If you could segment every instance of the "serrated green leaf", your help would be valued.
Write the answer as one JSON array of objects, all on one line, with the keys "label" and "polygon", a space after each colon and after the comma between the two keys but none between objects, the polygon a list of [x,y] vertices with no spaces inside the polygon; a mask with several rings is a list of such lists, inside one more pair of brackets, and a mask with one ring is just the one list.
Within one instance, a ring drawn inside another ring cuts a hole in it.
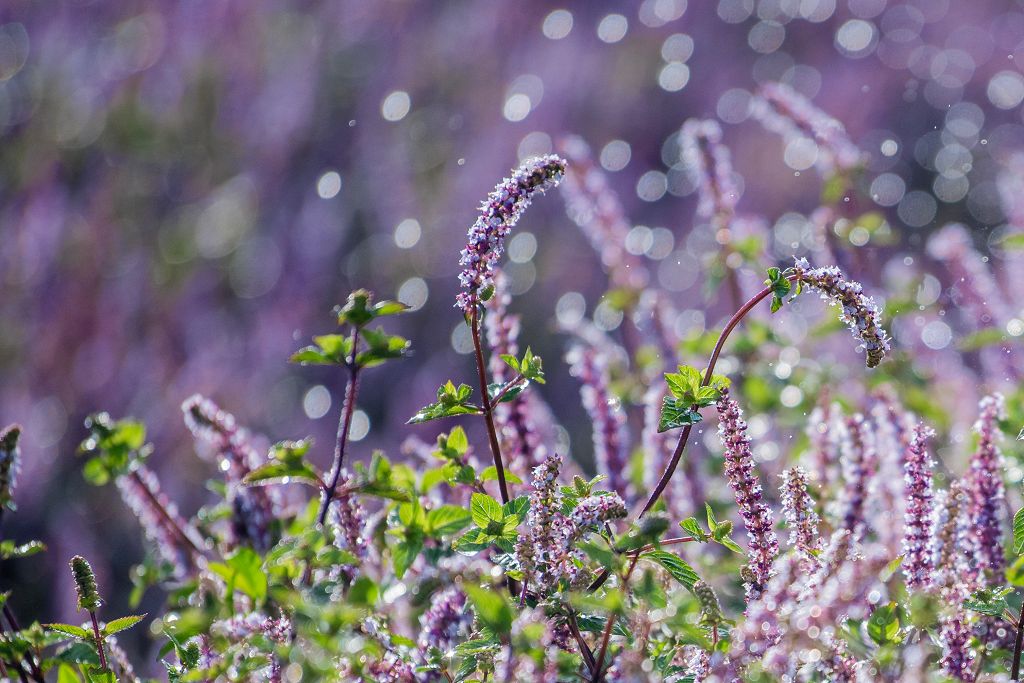
[{"label": "serrated green leaf", "polygon": [[502,512],[506,520],[511,516],[516,518],[517,523],[523,521],[530,506],[529,497],[524,495],[514,498],[502,506]]},{"label": "serrated green leaf", "polygon": [[471,522],[471,516],[464,508],[452,505],[443,505],[428,512],[426,518],[426,528],[428,533],[433,536],[440,536],[449,535],[460,531]]},{"label": "serrated green leaf", "polygon": [[91,641],[94,637],[92,632],[82,627],[64,623],[50,623],[48,624],[43,624],[44,629],[56,632],[66,636],[87,641]]},{"label": "serrated green leaf", "polygon": [[1013,520],[1013,549],[1015,553],[1019,555],[1024,552],[1024,508],[1020,508],[1015,514]]},{"label": "serrated green leaf", "polygon": [[491,522],[495,522],[502,523],[504,519],[504,514],[500,503],[489,496],[485,494],[474,492],[471,497],[471,501],[470,510],[473,522],[481,529],[486,529]]},{"label": "serrated green leaf", "polygon": [[899,613],[897,603],[891,602],[886,605],[881,605],[875,608],[870,617],[867,624],[867,631],[870,638],[880,646],[897,642],[900,629]]},{"label": "serrated green leaf", "polygon": [[103,636],[110,636],[133,627],[147,616],[146,614],[122,617],[106,623],[102,630]]},{"label": "serrated green leaf", "polygon": [[695,424],[702,421],[702,416],[693,407],[692,402],[686,401],[670,396],[664,396],[658,430],[659,433],[678,428]]},{"label": "serrated green leaf", "polygon": [[667,570],[672,577],[678,581],[688,589],[692,590],[694,586],[700,579],[696,572],[683,560],[675,554],[661,550],[653,550],[642,554],[641,558],[657,563]]},{"label": "serrated green leaf", "polygon": [[250,548],[244,547],[238,549],[226,557],[224,563],[214,562],[208,565],[209,569],[222,578],[228,585],[252,598],[258,603],[262,603],[267,594],[268,584],[267,574],[263,571],[263,564],[259,555]]},{"label": "serrated green leaf", "polygon": [[398,579],[401,579],[418,556],[423,547],[423,533],[417,529],[408,529],[405,536],[392,549],[392,555],[395,574]]}]

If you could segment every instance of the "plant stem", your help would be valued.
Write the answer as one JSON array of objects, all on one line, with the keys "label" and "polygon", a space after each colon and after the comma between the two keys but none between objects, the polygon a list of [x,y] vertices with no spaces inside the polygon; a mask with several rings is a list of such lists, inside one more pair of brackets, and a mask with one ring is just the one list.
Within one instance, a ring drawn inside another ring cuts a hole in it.
[{"label": "plant stem", "polygon": [[[716,343],[702,381],[702,386],[707,386],[710,382],[716,364],[725,343],[732,331],[745,316],[759,303],[770,296],[772,292],[771,287],[765,287],[744,304],[732,317],[725,326]],[[670,461],[661,478],[642,509],[637,518],[643,517],[654,505],[663,493],[679,463],[688,441],[693,425],[688,425],[683,428]],[[790,282],[796,281],[799,277],[794,274],[787,277]]]},{"label": "plant stem", "polygon": [[570,631],[580,648],[582,657],[589,670],[593,674],[595,670],[596,664],[593,654],[589,646],[586,642],[581,633],[576,619],[574,610],[570,607],[567,612],[567,621]]},{"label": "plant stem", "polygon": [[92,622],[96,645],[101,667],[104,670],[108,670],[108,666],[103,645],[103,637],[102,637],[95,611],[90,610],[89,612]]},{"label": "plant stem", "polygon": [[321,526],[325,523],[330,504],[334,498],[343,467],[345,453],[355,406],[358,382],[359,366],[355,363],[358,341],[358,328],[354,327],[351,336],[351,354],[346,364],[350,372],[350,376],[346,388],[344,403],[340,416],[330,482],[323,492],[322,500],[316,523]]},{"label": "plant stem", "polygon": [[1011,678],[1012,681],[1019,681],[1022,646],[1024,646],[1024,604],[1022,604],[1021,611],[1016,624],[1016,636],[1012,663]]},{"label": "plant stem", "polygon": [[510,499],[507,486],[503,462],[500,450],[500,446],[493,418],[493,405],[488,393],[486,370],[482,347],[480,331],[479,306],[473,308],[470,324],[476,361],[485,419],[495,468],[497,473],[499,490],[502,503],[508,503]]},{"label": "plant stem", "polygon": [[[343,467],[345,453],[354,412],[359,376],[359,366],[356,361],[359,327],[353,326],[350,340],[351,344],[350,358],[346,362],[349,373],[344,402],[340,415],[332,469],[330,483],[322,489],[322,499],[317,518],[317,526],[321,527],[325,524],[330,505],[336,494]],[[301,579],[304,585],[309,585],[312,577],[312,562],[307,562]]]},{"label": "plant stem", "polygon": [[[612,630],[616,621],[616,615],[612,614],[608,618],[606,626],[602,635],[601,645],[596,660],[596,668],[593,672],[592,683],[598,683],[602,678],[604,674],[604,662],[608,647]],[[633,556],[623,581],[623,587],[627,586],[633,572],[638,562],[640,555],[638,554]]]}]

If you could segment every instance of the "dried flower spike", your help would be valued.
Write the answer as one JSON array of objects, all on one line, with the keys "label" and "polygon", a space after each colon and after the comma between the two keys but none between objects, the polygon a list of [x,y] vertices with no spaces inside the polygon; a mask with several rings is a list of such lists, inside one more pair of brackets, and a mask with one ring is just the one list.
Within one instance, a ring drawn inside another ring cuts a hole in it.
[{"label": "dried flower spike", "polygon": [[807,260],[803,258],[797,258],[795,262],[795,271],[800,282],[805,286],[817,290],[826,301],[841,308],[840,319],[848,325],[855,337],[861,340],[866,352],[866,362],[868,367],[876,367],[890,350],[890,338],[880,324],[880,312],[874,300],[863,293],[863,288],[860,283],[845,279],[839,269],[833,266],[811,268]]},{"label": "dried flower spike", "polygon": [[475,306],[488,299],[495,267],[503,252],[505,238],[531,202],[535,193],[557,186],[565,174],[566,163],[554,154],[527,160],[507,178],[498,184],[481,206],[481,213],[468,232],[468,242],[461,255],[460,264],[463,268],[459,277],[463,291],[458,295],[456,305],[469,315]]},{"label": "dried flower spike", "polygon": [[98,591],[94,573],[89,563],[81,556],[76,555],[70,560],[69,565],[72,571],[78,597],[78,610],[93,612],[99,608],[103,603]]}]

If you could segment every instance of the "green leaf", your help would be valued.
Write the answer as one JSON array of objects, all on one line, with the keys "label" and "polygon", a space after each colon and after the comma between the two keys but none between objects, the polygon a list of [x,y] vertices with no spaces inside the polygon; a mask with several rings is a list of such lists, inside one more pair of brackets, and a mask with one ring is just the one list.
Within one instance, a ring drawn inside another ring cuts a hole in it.
[{"label": "green leaf", "polygon": [[1019,555],[1024,552],[1024,508],[1022,508],[1015,513],[1013,520],[1013,548],[1015,553]]},{"label": "green leaf", "polygon": [[693,403],[670,396],[664,396],[658,430],[659,433],[685,426],[692,425],[702,421],[702,416],[693,407]]},{"label": "green leaf", "polygon": [[1013,588],[1004,587],[996,589],[985,589],[977,591],[964,601],[964,606],[971,610],[987,615],[999,617],[1009,606],[1005,598],[1012,592]]},{"label": "green leaf", "polygon": [[228,585],[252,598],[259,604],[267,597],[268,581],[260,556],[252,549],[243,547],[226,557],[226,563],[209,563],[209,569],[225,580]]},{"label": "green leaf", "polygon": [[490,496],[480,493],[473,493],[471,497],[471,504],[470,509],[473,522],[481,529],[486,529],[491,521],[501,523],[504,519],[504,515],[501,504]]},{"label": "green leaf", "polygon": [[347,363],[352,350],[352,339],[348,336],[336,334],[313,336],[314,346],[307,346],[294,353],[290,358],[290,362],[306,365],[343,365]]},{"label": "green leaf", "polygon": [[473,391],[468,385],[462,384],[457,387],[449,380],[445,385],[439,388],[437,394],[437,401],[422,408],[414,416],[408,420],[407,424],[417,424],[441,418],[459,415],[480,413],[481,409],[468,401]]},{"label": "green leaf", "polygon": [[[498,478],[497,468],[493,465],[486,468],[480,475],[480,480],[484,482],[491,481],[496,481]],[[521,484],[522,480],[514,474],[506,469],[505,472],[505,478],[508,483],[517,484]]]},{"label": "green leaf", "polygon": [[452,544],[452,548],[460,553],[470,555],[474,554],[491,546],[496,541],[496,536],[486,533],[483,529],[477,528],[472,528],[464,534]]},{"label": "green leaf", "polygon": [[374,315],[372,308],[373,297],[372,293],[364,289],[353,291],[349,296],[345,305],[336,308],[337,319],[339,325],[349,324],[359,328],[373,319]]},{"label": "green leaf", "polygon": [[88,641],[93,640],[94,637],[92,632],[80,626],[62,623],[52,623],[42,625],[46,629],[52,631],[71,637]]},{"label": "green leaf", "polygon": [[81,679],[74,670],[73,667],[66,663],[62,663],[59,665],[58,672],[57,683],[81,683]]},{"label": "green leaf", "polygon": [[502,506],[502,511],[505,519],[511,516],[515,517],[518,523],[523,521],[530,506],[529,497],[524,495],[511,500]]},{"label": "green leaf", "polygon": [[688,589],[692,590],[693,586],[700,580],[698,575],[688,564],[675,554],[661,550],[652,550],[641,555],[642,558],[649,560],[658,564],[668,571],[671,576],[678,581]]},{"label": "green leaf", "polygon": [[304,457],[308,452],[312,442],[308,439],[297,441],[288,441],[280,442],[272,446],[270,450],[270,462],[250,472],[242,481],[246,484],[267,484],[296,482],[319,486],[321,482],[319,474],[315,467],[306,461]]},{"label": "green leaf", "polygon": [[679,524],[681,528],[698,541],[703,542],[707,540],[709,536],[702,528],[699,523],[693,516],[680,522]]},{"label": "green leaf", "polygon": [[480,622],[496,634],[501,635],[506,635],[510,633],[513,619],[513,609],[502,590],[486,589],[470,584],[465,584],[464,589]]},{"label": "green leaf", "polygon": [[505,403],[513,401],[529,384],[528,380],[520,380],[513,382],[503,383],[493,383],[488,385],[488,395],[492,402],[500,395],[499,403]]},{"label": "green leaf", "polygon": [[443,505],[428,512],[426,519],[426,529],[429,534],[436,537],[453,534],[461,530],[471,522],[471,516],[464,508],[452,505]]},{"label": "green leaf", "polygon": [[406,339],[397,335],[390,335],[380,328],[373,330],[364,327],[360,332],[361,336],[366,341],[369,348],[359,353],[356,358],[357,365],[364,367],[374,367],[390,359],[399,358],[405,355],[411,346],[410,342]]},{"label": "green leaf", "polygon": [[146,614],[122,617],[106,623],[102,630],[103,637],[112,635],[131,628],[145,618]]},{"label": "green leaf", "polygon": [[878,606],[872,613],[868,621],[867,630],[869,637],[880,646],[897,642],[900,626],[898,607],[894,601],[884,605]]},{"label": "green leaf", "polygon": [[1018,587],[1024,587],[1024,556],[1017,558],[1005,571],[1007,581],[1011,584]]},{"label": "green leaf", "polygon": [[701,386],[703,379],[702,375],[695,367],[680,365],[677,373],[666,373],[665,378],[670,390],[674,396],[681,399],[693,395]]},{"label": "green leaf", "polygon": [[372,311],[375,317],[389,316],[403,313],[409,310],[410,306],[401,302],[392,300],[385,300],[374,304]]},{"label": "green leaf", "polygon": [[396,544],[392,550],[392,554],[394,569],[397,578],[401,579],[418,556],[423,547],[423,534],[419,529],[414,528],[407,529],[405,537]]}]

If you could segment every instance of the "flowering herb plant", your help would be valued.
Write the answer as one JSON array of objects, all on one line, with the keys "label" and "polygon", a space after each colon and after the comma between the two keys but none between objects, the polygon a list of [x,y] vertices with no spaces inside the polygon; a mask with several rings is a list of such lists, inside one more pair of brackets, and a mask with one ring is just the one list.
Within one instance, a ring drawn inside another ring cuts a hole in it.
[{"label": "flowering herb plant", "polygon": [[[310,440],[281,441],[262,455],[234,417],[201,395],[185,399],[181,409],[199,454],[219,471],[211,504],[187,516],[165,495],[147,461],[157,457],[140,422],[97,413],[80,448],[88,481],[114,484],[146,534],[153,552],[133,573],[135,603],[149,589],[167,596],[163,614],[109,618],[88,561],[76,555],[70,562],[83,624],[32,623],[25,628],[3,603],[0,674],[19,681],[140,681],[115,635],[149,618],[170,681],[686,681],[966,681],[1019,679],[1024,620],[1015,588],[1024,582],[1024,511],[1015,514],[1008,534],[1003,447],[1008,402],[996,392],[981,399],[970,466],[963,472],[940,471],[932,451],[946,420],[911,390],[913,370],[894,371],[857,398],[825,399],[825,374],[802,373],[812,396],[805,438],[783,455],[758,448],[767,433],[793,435],[793,420],[744,419],[744,409],[785,416],[788,407],[765,392],[764,364],[784,341],[788,326],[758,322],[770,311],[793,325],[805,291],[818,292],[851,331],[868,367],[908,364],[882,325],[883,309],[836,265],[812,266],[806,256],[767,268],[763,286],[749,276],[767,258],[762,239],[738,237],[734,175],[717,123],[689,120],[680,132],[684,158],[701,182],[699,211],[722,250],[709,255],[708,272],[733,312],[708,333],[680,338],[676,303],[652,283],[643,258],[622,248],[629,225],[581,139],[566,139],[563,153],[527,160],[487,196],[468,234],[456,304],[472,339],[474,365],[465,382],[449,379],[407,421],[442,425],[433,445],[411,438],[405,460],[353,450],[351,433],[360,387],[380,364],[404,361],[411,343],[388,329],[408,307],[359,289],[334,311],[337,327],[292,355],[297,364],[336,366],[345,388],[331,465],[319,469]],[[563,184],[568,210],[603,258],[612,287],[606,299],[626,323],[620,339],[594,319],[561,321],[570,346],[567,358],[593,428],[593,472],[550,437],[557,421],[537,387],[546,383],[545,364],[529,347],[520,351],[520,324],[501,264],[505,241],[534,198]],[[838,123],[782,85],[764,89],[754,111],[773,132],[813,138],[823,150],[819,168],[827,176],[824,211],[842,214],[827,198],[852,192],[861,157]],[[934,250],[965,275],[964,288],[987,286],[989,274],[960,233],[945,233]],[[20,428],[0,432],[0,512],[13,510]],[[4,559],[42,552],[43,544],[2,542]],[[826,226],[816,255],[840,256],[833,226]],[[826,325],[806,346],[826,346],[833,328]],[[849,357],[849,348],[823,351]]]}]

